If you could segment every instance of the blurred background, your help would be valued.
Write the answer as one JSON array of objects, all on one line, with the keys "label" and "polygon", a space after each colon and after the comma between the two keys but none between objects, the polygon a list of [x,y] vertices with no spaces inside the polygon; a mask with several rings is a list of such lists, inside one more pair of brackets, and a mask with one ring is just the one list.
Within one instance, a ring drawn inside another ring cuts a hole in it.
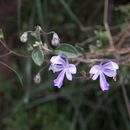
[{"label": "blurred background", "polygon": [[[23,88],[21,85],[17,75],[8,68],[0,64],[0,130],[75,130],[130,130],[130,108],[129,104],[130,96],[130,63],[126,64],[130,54],[129,52],[122,55],[127,59],[121,64],[117,80],[117,82],[110,80],[111,87],[109,91],[105,92],[101,91],[98,81],[88,80],[89,75],[84,73],[89,71],[91,65],[84,64],[80,64],[78,68],[78,74],[74,76],[73,83],[65,80],[64,85],[60,90],[53,87],[53,79],[57,76],[48,71],[48,67],[44,64],[46,68],[42,71],[41,76],[42,80],[40,84],[35,84],[33,79],[40,68],[36,66],[30,58],[25,58],[13,55],[1,56],[0,60],[18,72],[22,79],[23,83]],[[53,31],[57,32],[62,42],[83,47],[87,53],[92,52],[98,52],[98,50],[110,48],[107,40],[103,22],[104,10],[104,1],[102,0],[52,0],[0,0],[0,28],[3,30],[6,43],[9,48],[18,52],[27,53],[26,44],[21,43],[19,39],[20,35],[25,31],[29,30],[33,30],[36,25],[40,25],[46,32]],[[130,5],[129,0],[109,0],[108,15],[108,22],[111,27],[113,37],[116,42],[115,47],[119,42],[119,47],[125,49],[129,47],[130,38],[126,36],[125,32],[128,31],[130,16],[129,18],[130,10]],[[0,46],[0,56],[8,52],[6,48],[5,49],[1,43]]]}]

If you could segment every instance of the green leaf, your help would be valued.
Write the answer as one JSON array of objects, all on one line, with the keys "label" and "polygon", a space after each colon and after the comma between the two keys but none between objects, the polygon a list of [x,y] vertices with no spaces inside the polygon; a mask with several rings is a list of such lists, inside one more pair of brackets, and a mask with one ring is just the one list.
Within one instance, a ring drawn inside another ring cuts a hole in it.
[{"label": "green leaf", "polygon": [[31,31],[31,36],[35,38],[36,40],[41,41],[40,34],[38,32],[34,31],[32,33]]},{"label": "green leaf", "polygon": [[84,49],[78,46],[76,46],[76,48],[80,56],[81,54],[81,56],[84,55],[85,55],[85,53]]},{"label": "green leaf", "polygon": [[35,64],[39,66],[41,66],[44,60],[44,54],[42,50],[40,49],[34,49],[32,52],[32,58]]},{"label": "green leaf", "polygon": [[33,46],[31,44],[27,44],[27,49],[28,51],[32,51],[33,50]]},{"label": "green leaf", "polygon": [[95,32],[96,36],[102,39],[106,39],[108,34],[106,31],[99,30],[99,31],[96,30]]},{"label": "green leaf", "polygon": [[58,54],[63,54],[67,56],[69,58],[75,58],[79,56],[82,56],[84,54],[83,51],[80,50],[82,49],[76,48],[73,46],[69,44],[63,43],[61,44],[55,49],[55,53]]}]

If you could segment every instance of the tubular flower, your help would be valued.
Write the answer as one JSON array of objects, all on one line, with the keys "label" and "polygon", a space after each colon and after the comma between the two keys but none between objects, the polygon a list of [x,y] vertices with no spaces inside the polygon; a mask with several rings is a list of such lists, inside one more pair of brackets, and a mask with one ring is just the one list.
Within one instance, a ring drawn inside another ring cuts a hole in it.
[{"label": "tubular flower", "polygon": [[55,74],[55,72],[59,72],[59,73],[58,77],[54,80],[54,86],[57,86],[58,88],[62,88],[61,87],[63,84],[64,77],[66,76],[67,79],[71,81],[72,79],[72,74],[76,74],[76,66],[73,64],[69,64],[68,60],[66,59],[64,59],[59,56],[53,56],[50,61],[51,61],[51,65],[49,69],[53,71]]},{"label": "tubular flower", "polygon": [[99,77],[100,85],[100,86],[102,90],[103,91],[104,91],[108,90],[110,85],[109,84],[106,79],[105,75],[109,77],[113,77],[114,80],[117,74],[117,69],[119,69],[119,67],[117,63],[110,61],[108,62],[104,64],[95,65],[91,68],[89,72],[92,76],[92,79],[95,80]]}]

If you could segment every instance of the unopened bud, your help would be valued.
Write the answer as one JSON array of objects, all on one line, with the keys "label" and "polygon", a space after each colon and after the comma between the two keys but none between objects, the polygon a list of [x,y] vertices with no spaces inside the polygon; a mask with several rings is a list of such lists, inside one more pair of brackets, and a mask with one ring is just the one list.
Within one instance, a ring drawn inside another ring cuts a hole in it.
[{"label": "unopened bud", "polygon": [[41,81],[41,77],[39,72],[34,78],[34,82],[37,84],[39,84]]},{"label": "unopened bud", "polygon": [[60,44],[60,39],[58,35],[56,34],[58,33],[53,33],[53,37],[51,42],[53,46],[56,46]]},{"label": "unopened bud", "polygon": [[20,37],[20,41],[24,43],[27,42],[28,38],[28,32],[24,32]]},{"label": "unopened bud", "polygon": [[36,31],[38,32],[42,31],[42,29],[38,24],[36,27]]}]

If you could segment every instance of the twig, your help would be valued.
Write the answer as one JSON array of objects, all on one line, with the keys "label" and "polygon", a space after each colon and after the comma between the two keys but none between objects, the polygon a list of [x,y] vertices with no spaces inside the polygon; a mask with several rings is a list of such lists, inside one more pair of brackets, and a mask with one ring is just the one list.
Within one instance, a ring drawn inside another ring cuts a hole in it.
[{"label": "twig", "polygon": [[95,37],[91,37],[88,39],[87,39],[84,41],[80,43],[80,46],[84,46],[85,44],[90,43],[96,40],[97,39],[96,35]]},{"label": "twig", "polygon": [[7,53],[0,55],[0,58],[3,57],[10,55],[12,52],[7,52]]},{"label": "twig", "polygon": [[[7,47],[6,42],[5,41],[0,39],[0,43],[10,52],[7,53],[13,54],[20,57],[26,57],[27,58],[31,56],[25,56],[27,55],[20,54],[14,51]],[[7,55],[9,54],[5,54],[3,55]],[[0,55],[0,57],[1,57],[1,56]]]},{"label": "twig", "polygon": [[104,60],[102,59],[88,59],[80,57],[78,58],[76,58],[72,60],[78,61],[84,63],[89,63],[100,62]]},{"label": "twig", "polygon": [[128,32],[125,32],[118,43],[118,48],[122,47],[121,46],[124,42],[128,36]]},{"label": "twig", "polygon": [[75,23],[77,23],[82,31],[83,27],[84,28],[82,24],[78,18],[73,12],[66,2],[64,1],[66,0],[60,0],[61,3],[66,10],[67,12],[70,16],[73,21],[75,21]]},{"label": "twig", "polygon": [[127,93],[125,87],[124,83],[124,79],[123,76],[120,76],[121,80],[120,78],[121,82],[121,87],[123,95],[125,102],[128,114],[129,118],[130,118],[130,106]]},{"label": "twig", "polygon": [[20,76],[16,71],[6,64],[4,62],[0,61],[0,65],[1,64],[9,69],[14,72],[17,76],[22,86],[23,86],[23,84],[22,80]]},{"label": "twig", "polygon": [[108,22],[108,12],[109,0],[104,0],[104,25],[105,29],[108,34],[107,37],[108,35],[109,44],[110,42],[110,46],[113,50],[114,47],[114,44],[113,39],[111,34],[110,29]]}]

